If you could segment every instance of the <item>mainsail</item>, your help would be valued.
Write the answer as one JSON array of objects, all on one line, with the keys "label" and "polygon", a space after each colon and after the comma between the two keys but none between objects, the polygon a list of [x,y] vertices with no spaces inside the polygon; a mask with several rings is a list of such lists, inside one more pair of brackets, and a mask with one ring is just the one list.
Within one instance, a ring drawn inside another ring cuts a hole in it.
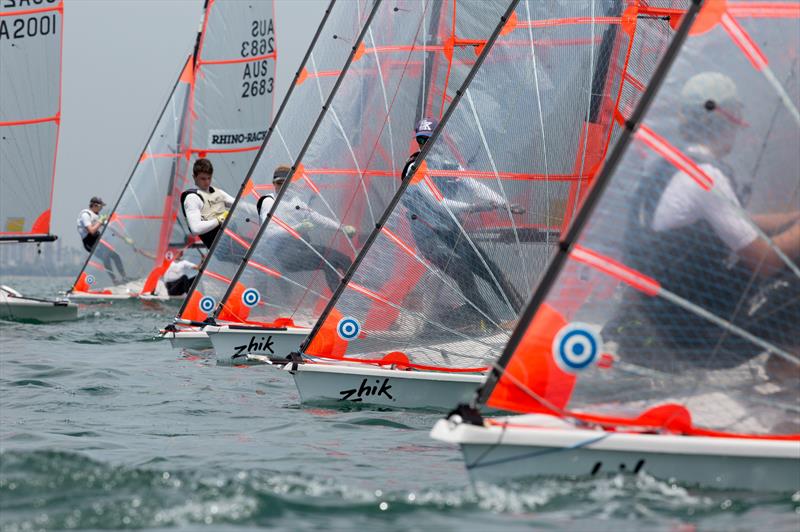
[{"label": "mainsail", "polygon": [[33,6],[6,2],[0,3],[0,225],[0,241],[15,242],[38,242],[55,240],[56,236],[50,234],[52,196],[61,112],[61,65],[63,30],[63,3],[59,0],[48,0]]},{"label": "mainsail", "polygon": [[209,158],[215,167],[213,186],[228,191],[237,190],[265,137],[272,110],[276,53],[273,10],[273,2],[241,2],[230,0],[207,0],[201,26],[193,54],[189,57],[129,180],[111,214],[108,222],[72,289],[71,293],[110,294],[116,290],[106,287],[131,281],[126,287],[142,294],[155,293],[161,276],[178,251],[188,250],[197,254],[197,238],[191,235],[181,211],[180,199],[182,191],[190,187],[192,160],[201,157]]},{"label": "mainsail", "polygon": [[[793,2],[707,2],[694,21],[672,64],[661,67],[641,105],[626,123],[626,130],[580,212],[503,355],[479,397],[490,406],[521,412],[543,412],[604,427],[625,427],[693,435],[800,439],[797,398],[800,307],[800,211],[800,129],[798,69],[800,40],[800,4]],[[616,291],[577,299],[569,289],[578,278],[590,283],[618,283]]]},{"label": "mainsail", "polygon": [[259,216],[255,214],[260,197],[277,194],[272,185],[272,174],[275,166],[294,163],[319,114],[319,110],[327,99],[372,6],[363,0],[357,2],[331,0],[313,40],[275,117],[248,177],[241,188],[235,204],[187,298],[178,314],[179,318],[202,322],[222,298],[249,248],[260,224]]},{"label": "mainsail", "polygon": [[295,162],[286,157],[281,164],[292,167],[289,178],[247,256],[246,266],[237,273],[215,318],[220,321],[246,321],[259,324],[313,325],[400,184],[400,176],[415,123],[425,115],[440,116],[478,56],[475,51],[485,43],[508,1],[442,1],[376,2],[365,28],[351,45],[353,50],[347,67]]},{"label": "mainsail", "polygon": [[[620,131],[618,119],[628,115],[651,71],[647,54],[658,55],[665,47],[671,30],[661,14],[645,5],[630,7],[618,2],[520,2],[516,6],[464,93],[421,154],[417,172],[405,182],[349,280],[332,301],[304,347],[305,355],[442,371],[483,371],[499,356],[524,305],[558,245],[559,239]],[[586,286],[579,282],[572,288],[582,292]]]}]

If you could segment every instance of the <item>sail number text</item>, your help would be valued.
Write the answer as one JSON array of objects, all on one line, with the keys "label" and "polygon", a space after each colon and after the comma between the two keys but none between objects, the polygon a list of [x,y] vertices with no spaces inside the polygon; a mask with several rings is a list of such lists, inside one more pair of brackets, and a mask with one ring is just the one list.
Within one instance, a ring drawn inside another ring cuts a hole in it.
[{"label": "sail number text", "polygon": [[[269,60],[264,59],[245,63],[242,78],[242,98],[261,96],[272,93],[274,89],[274,78],[269,75]],[[252,20],[250,27],[250,39],[242,42],[240,55],[244,58],[255,58],[274,53],[274,28],[272,19]]]},{"label": "sail number text", "polygon": [[0,18],[0,39],[12,40],[55,34],[57,30],[56,14],[44,14],[39,16],[29,16],[25,18],[14,18],[10,20],[6,20],[6,18]]}]

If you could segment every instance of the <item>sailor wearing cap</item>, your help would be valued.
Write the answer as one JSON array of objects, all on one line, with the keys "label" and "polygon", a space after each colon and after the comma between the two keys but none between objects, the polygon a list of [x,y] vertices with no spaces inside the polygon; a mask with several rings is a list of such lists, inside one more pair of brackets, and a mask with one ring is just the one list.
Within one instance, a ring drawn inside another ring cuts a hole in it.
[{"label": "sailor wearing cap", "polygon": [[[77,222],[77,230],[82,241],[84,247],[87,252],[91,253],[101,233],[101,229],[107,221],[107,215],[99,215],[106,204],[101,198],[95,196],[90,199],[88,208],[81,210]],[[115,285],[119,282],[112,269],[112,260],[122,278],[123,283],[126,279],[126,274],[121,260],[118,254],[106,246],[99,246],[96,251],[96,255],[103,263],[105,268]]]}]

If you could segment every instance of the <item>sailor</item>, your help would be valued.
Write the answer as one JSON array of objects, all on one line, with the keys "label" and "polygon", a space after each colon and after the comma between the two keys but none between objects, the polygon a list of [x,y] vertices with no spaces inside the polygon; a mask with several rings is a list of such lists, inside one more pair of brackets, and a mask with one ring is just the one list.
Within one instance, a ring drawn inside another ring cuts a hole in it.
[{"label": "sailor", "polygon": [[[342,225],[336,221],[319,213],[304,202],[292,187],[288,187],[282,197],[276,215],[283,223],[291,228],[300,238],[287,232],[274,222],[267,226],[265,238],[274,241],[272,252],[282,270],[287,272],[314,271],[322,267],[328,288],[334,292],[352,262],[349,256],[330,246],[311,243],[311,237],[316,227],[320,226],[333,231],[341,230],[347,239],[353,238],[356,231],[352,225]],[[284,184],[291,170],[288,166],[278,166],[273,173],[273,184],[276,191]],[[260,198],[258,206],[262,223],[266,220],[274,201],[270,196]],[[320,256],[328,263],[322,262]]]},{"label": "sailor", "polygon": [[201,158],[196,160],[193,166],[193,175],[195,187],[184,191],[181,196],[181,203],[183,211],[191,232],[199,237],[207,248],[211,247],[221,226],[228,215],[230,209],[235,199],[224,191],[211,186],[213,174],[213,164],[207,159]]},{"label": "sailor", "polygon": [[[742,187],[737,187],[732,170],[720,160],[732,152],[738,131],[743,125],[741,104],[734,81],[720,72],[705,72],[693,76],[682,86],[679,131],[685,143],[681,150],[713,180],[712,190],[702,188],[688,175],[661,159],[651,171],[652,179],[641,180],[626,228],[626,264],[657,280],[664,288],[763,340],[792,350],[791,332],[800,317],[800,282],[786,266],[781,254],[796,264],[800,258],[800,211],[754,215],[744,212]],[[674,357],[660,357],[665,369],[676,368],[679,361],[698,367],[718,368],[733,367],[763,352],[763,348],[735,333],[725,333],[722,328],[666,300],[635,293],[603,333],[618,342],[620,352],[630,363],[656,364],[648,350],[654,335],[659,335],[659,345],[670,347]],[[784,366],[783,360],[773,357],[767,366]],[[646,252],[652,249],[660,250],[657,258]],[[799,377],[798,365],[794,363],[793,375]]]},{"label": "sailor", "polygon": [[[507,323],[509,315],[507,311],[500,312],[486,301],[478,288],[477,279],[482,279],[502,302],[509,301],[514,319],[525,303],[517,290],[500,268],[462,229],[466,218],[477,213],[496,210],[518,214],[524,213],[525,209],[517,205],[508,203],[501,196],[478,180],[464,176],[464,169],[456,162],[442,162],[440,156],[428,156],[429,167],[454,171],[453,176],[432,178],[444,197],[438,200],[429,187],[420,183],[409,185],[403,200],[409,219],[412,233],[418,249],[427,260],[455,281],[467,302],[445,316],[443,320],[452,326],[473,325],[481,323],[483,313],[497,324]],[[437,126],[436,119],[424,118],[416,124],[415,138],[420,150],[427,143]],[[402,172],[403,179],[409,178],[415,169],[415,163],[421,151],[417,151],[410,156]]]},{"label": "sailor", "polygon": [[[105,205],[101,198],[94,196],[89,200],[89,208],[81,210],[77,222],[77,229],[85,250],[91,254],[108,219],[107,215],[99,215]],[[95,250],[95,256],[101,260],[107,273],[115,285],[128,280],[120,256],[108,246],[102,245]],[[121,279],[116,276],[112,268],[112,262],[116,267]]]},{"label": "sailor", "polygon": [[200,266],[183,258],[183,251],[178,251],[163,277],[169,296],[178,296],[186,294],[191,286],[196,276],[196,272]]}]

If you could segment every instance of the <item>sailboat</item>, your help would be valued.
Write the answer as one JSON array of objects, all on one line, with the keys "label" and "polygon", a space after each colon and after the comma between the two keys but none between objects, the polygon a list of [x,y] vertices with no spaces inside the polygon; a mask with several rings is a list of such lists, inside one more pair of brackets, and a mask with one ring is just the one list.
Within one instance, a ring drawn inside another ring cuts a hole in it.
[{"label": "sailboat", "polygon": [[[404,160],[409,156],[415,123],[426,116],[440,117],[477,58],[476,50],[486,41],[508,1],[478,2],[448,0],[429,2],[376,2],[364,27],[353,47],[350,61],[288,174],[257,240],[247,254],[245,263],[233,280],[214,317],[221,328],[206,327],[214,345],[218,362],[237,356],[283,358],[300,346],[400,185]],[[238,322],[232,327],[224,323],[230,314]]]},{"label": "sailboat", "polygon": [[[58,239],[50,231],[52,200],[61,112],[61,59],[63,28],[63,2],[37,7],[9,5],[0,10],[0,224],[0,244],[23,243],[40,245]],[[10,287],[2,285],[0,289],[0,319],[47,322],[73,319],[77,317],[77,306],[66,301],[26,297]]]},{"label": "sailboat", "polygon": [[68,294],[72,300],[169,299],[162,277],[172,262],[180,256],[196,264],[202,261],[205,249],[197,236],[192,235],[182,214],[181,193],[190,187],[192,166],[194,158],[210,158],[215,168],[213,185],[223,190],[238,189],[264,139],[272,111],[276,54],[273,1],[243,2],[228,0],[206,0],[199,32],[193,51],[184,64],[146,145],[96,244]]},{"label": "sailboat", "polygon": [[[511,3],[480,63],[421,154],[418,171],[405,184],[342,288],[333,298],[297,360],[285,367],[293,373],[302,401],[370,404],[384,407],[446,409],[471,397],[507,343],[517,318],[559,244],[559,240],[621,130],[618,116],[626,116],[652,72],[642,57],[645,50],[657,57],[668,44],[669,27],[661,11],[615,4],[602,11],[592,2],[572,2],[559,6],[522,1]],[[609,289],[608,283],[592,285],[579,279],[570,288],[583,296]]]},{"label": "sailboat", "polygon": [[[796,147],[800,141],[797,50],[800,45],[800,3],[708,2],[690,7],[635,112],[625,121],[625,129],[527,308],[503,354],[473,400],[460,406],[433,428],[432,437],[459,445],[472,479],[496,482],[541,476],[588,477],[610,473],[642,473],[681,484],[728,489],[791,492],[800,490],[800,435],[798,339],[800,276],[798,243],[800,168]],[[577,299],[569,292],[570,283],[580,276],[592,282],[613,278],[619,285],[609,296]],[[514,411],[517,415],[487,418],[480,413],[484,407]]]},{"label": "sailboat", "polygon": [[[355,2],[331,0],[313,37],[309,47],[275,116],[249,174],[240,189],[234,205],[177,315],[176,323],[166,327],[161,334],[170,341],[173,347],[200,350],[212,347],[204,328],[204,322],[221,301],[253,240],[260,221],[258,216],[254,216],[262,197],[274,198],[277,193],[272,184],[272,170],[285,161],[294,163],[319,114],[318,110],[324,105],[352,50],[352,44],[357,37],[370,10],[366,1]],[[269,204],[260,203],[268,210]]]}]

